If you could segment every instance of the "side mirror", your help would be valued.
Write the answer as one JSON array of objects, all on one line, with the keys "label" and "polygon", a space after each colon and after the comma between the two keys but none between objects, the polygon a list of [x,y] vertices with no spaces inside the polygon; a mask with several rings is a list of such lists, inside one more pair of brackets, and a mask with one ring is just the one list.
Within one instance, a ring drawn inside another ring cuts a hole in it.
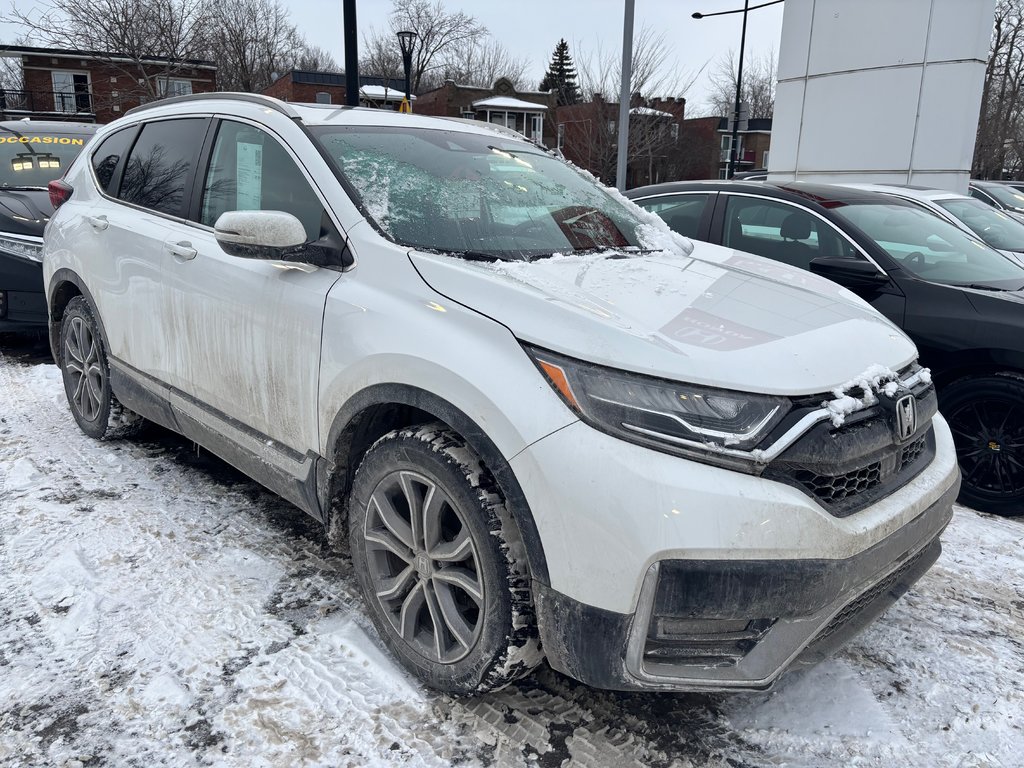
[{"label": "side mirror", "polygon": [[811,261],[809,266],[812,273],[831,280],[848,288],[877,288],[889,282],[888,278],[869,262],[858,258],[828,257],[819,257]]},{"label": "side mirror", "polygon": [[226,253],[236,257],[277,260],[287,259],[302,250],[307,240],[305,229],[301,223],[294,215],[279,211],[232,211],[222,214],[216,221],[214,231],[217,242]]}]

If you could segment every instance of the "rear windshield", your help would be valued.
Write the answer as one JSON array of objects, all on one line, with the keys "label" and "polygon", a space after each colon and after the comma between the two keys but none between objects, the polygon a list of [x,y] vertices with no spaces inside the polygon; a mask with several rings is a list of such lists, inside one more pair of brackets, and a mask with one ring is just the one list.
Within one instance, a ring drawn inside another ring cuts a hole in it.
[{"label": "rear windshield", "polygon": [[624,249],[639,248],[638,230],[650,225],[635,208],[563,162],[526,142],[467,132],[409,128],[319,126],[313,132],[360,197],[366,212],[386,235],[401,245],[467,256],[515,260],[611,248]]},{"label": "rear windshield", "polygon": [[0,188],[45,188],[49,181],[60,178],[71,163],[82,150],[89,137],[85,135],[63,133],[58,130],[47,132],[20,133],[16,130],[0,129]]}]

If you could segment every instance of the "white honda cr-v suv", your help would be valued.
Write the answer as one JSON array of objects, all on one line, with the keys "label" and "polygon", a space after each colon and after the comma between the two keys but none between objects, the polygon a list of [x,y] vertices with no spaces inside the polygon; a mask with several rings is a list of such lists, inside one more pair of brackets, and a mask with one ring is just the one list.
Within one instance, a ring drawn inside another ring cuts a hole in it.
[{"label": "white honda cr-v suv", "polygon": [[211,94],[168,99],[133,111],[102,129],[51,193],[58,208],[46,232],[44,269],[54,355],[62,370],[72,413],[85,433],[99,439],[129,434],[146,418],[186,435],[320,520],[337,542],[347,541],[369,614],[387,647],[414,673],[437,688],[460,692],[490,690],[523,675],[546,656],[551,666],[592,685],[621,689],[714,690],[767,688],[788,667],[820,658],[879,614],[935,561],[959,482],[952,440],[910,340],[848,291],[801,271],[674,235],[658,220],[521,136],[486,124],[323,105],[295,105],[252,95]]}]

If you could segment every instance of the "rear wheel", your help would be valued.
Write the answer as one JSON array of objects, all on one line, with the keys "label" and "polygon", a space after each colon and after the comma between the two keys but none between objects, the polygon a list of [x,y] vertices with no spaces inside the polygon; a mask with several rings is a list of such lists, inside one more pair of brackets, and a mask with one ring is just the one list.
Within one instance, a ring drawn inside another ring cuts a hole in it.
[{"label": "rear wheel", "polygon": [[1024,514],[1024,376],[1009,372],[983,377],[969,377],[956,381],[942,392],[941,407],[953,433],[963,480],[959,501],[979,510],[1007,516]]},{"label": "rear wheel", "polygon": [[391,432],[376,442],[363,458],[353,483],[349,524],[350,548],[363,595],[377,630],[396,657],[412,672],[434,688],[461,694],[498,689],[528,672],[541,660],[529,582],[517,529],[486,468],[458,436],[440,423]]},{"label": "rear wheel", "polygon": [[60,337],[60,366],[70,409],[77,423],[85,434],[96,439],[111,439],[129,436],[138,432],[145,424],[142,417],[123,407],[111,390],[107,355],[92,308],[84,297],[76,296],[66,307],[62,321]]}]

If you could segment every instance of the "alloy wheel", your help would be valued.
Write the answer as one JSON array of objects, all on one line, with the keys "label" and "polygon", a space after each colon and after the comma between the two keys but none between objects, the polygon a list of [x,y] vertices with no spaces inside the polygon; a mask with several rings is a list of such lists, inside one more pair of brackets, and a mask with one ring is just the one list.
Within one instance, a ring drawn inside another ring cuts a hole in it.
[{"label": "alloy wheel", "polygon": [[95,421],[102,409],[105,372],[101,359],[99,341],[91,326],[82,317],[72,317],[65,341],[64,369],[72,384],[71,399],[72,403],[81,416],[88,421]]},{"label": "alloy wheel", "polygon": [[998,497],[1013,497],[1024,493],[1024,405],[1008,398],[989,398],[966,401],[946,414],[956,445],[964,482],[982,495]]},{"label": "alloy wheel", "polygon": [[396,633],[422,656],[431,661],[446,664],[457,662],[469,653],[479,637],[484,617],[485,595],[476,545],[460,511],[441,487],[426,475],[409,471],[396,471],[384,477],[374,490],[368,504],[364,527],[365,550],[375,596]]}]

